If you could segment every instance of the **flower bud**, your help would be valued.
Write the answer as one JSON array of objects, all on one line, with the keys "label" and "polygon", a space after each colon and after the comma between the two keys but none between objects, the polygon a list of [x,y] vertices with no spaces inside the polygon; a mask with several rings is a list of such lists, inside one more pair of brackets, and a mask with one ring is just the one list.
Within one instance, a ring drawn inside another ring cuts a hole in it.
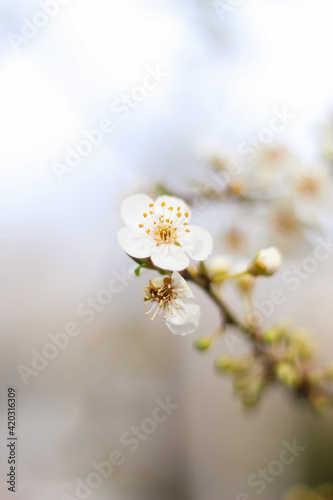
[{"label": "flower bud", "polygon": [[288,386],[288,387],[293,388],[297,386],[298,380],[299,379],[298,374],[296,368],[292,365],[288,363],[284,362],[282,362],[277,365],[276,370],[276,374],[277,378]]},{"label": "flower bud", "polygon": [[285,338],[286,332],[285,328],[281,327],[275,327],[267,330],[263,333],[263,338],[266,342],[270,344],[274,344],[280,342]]},{"label": "flower bud", "polygon": [[212,342],[212,336],[204,336],[200,338],[194,343],[195,348],[201,351],[206,351],[211,346]]},{"label": "flower bud", "polygon": [[244,407],[252,407],[258,403],[262,394],[264,387],[264,383],[262,379],[258,378],[250,383],[245,389],[245,390],[240,393],[242,403]]},{"label": "flower bud", "polygon": [[286,351],[286,358],[293,360],[301,360],[305,361],[312,358],[315,350],[314,346],[306,332],[299,330],[294,332],[290,339],[290,344]]},{"label": "flower bud", "polygon": [[216,368],[220,371],[228,372],[236,374],[245,373],[250,367],[252,360],[248,357],[244,357],[240,358],[227,355],[223,355],[218,358],[215,363]]},{"label": "flower bud", "polygon": [[229,272],[230,268],[230,262],[228,258],[222,255],[218,255],[208,260],[205,265],[209,275],[212,281],[216,283],[220,283],[224,279],[225,275]]},{"label": "flower bud", "polygon": [[264,249],[258,252],[254,260],[250,266],[249,271],[253,276],[270,276],[277,272],[280,267],[282,262],[282,258],[279,250],[275,247],[269,247],[271,248]]},{"label": "flower bud", "polygon": [[239,287],[243,292],[247,292],[251,290],[254,287],[255,283],[255,279],[253,275],[251,274],[246,274],[238,279],[237,283]]}]

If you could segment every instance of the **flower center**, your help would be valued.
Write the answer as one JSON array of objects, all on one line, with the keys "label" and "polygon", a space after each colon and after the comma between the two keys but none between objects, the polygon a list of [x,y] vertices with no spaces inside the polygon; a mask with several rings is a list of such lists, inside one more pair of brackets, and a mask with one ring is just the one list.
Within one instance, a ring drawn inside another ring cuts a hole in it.
[{"label": "flower center", "polygon": [[280,209],[274,214],[273,221],[273,226],[280,234],[284,235],[288,235],[293,233],[297,230],[299,222],[295,215],[287,209]]},{"label": "flower center", "polygon": [[143,223],[139,224],[139,228],[144,230],[147,234],[155,239],[157,245],[168,243],[171,244],[176,244],[178,237],[191,231],[187,228],[188,224],[187,220],[189,216],[188,212],[183,213],[180,206],[175,210],[173,206],[166,207],[166,202],[161,202],[161,208],[157,214],[156,212],[154,203],[149,204],[149,211],[143,213]]},{"label": "flower center", "polygon": [[229,249],[235,251],[239,251],[243,250],[246,243],[245,239],[245,235],[241,231],[236,228],[231,228],[225,236],[225,243],[228,248]]},{"label": "flower center", "polygon": [[[178,297],[181,298],[182,296],[178,294],[176,290],[172,286],[170,277],[163,278],[157,278],[149,281],[149,285],[145,286],[143,289],[143,294],[145,298],[144,306],[149,302],[153,302],[154,304],[150,310],[144,314],[147,316],[152,313],[151,321],[154,320],[156,315],[160,315],[164,309],[166,314],[167,313],[173,315],[173,308],[180,308],[174,302]],[[165,314],[164,319],[168,318]]]},{"label": "flower center", "polygon": [[[173,228],[169,225],[161,225],[159,229],[158,234],[159,238],[163,241],[169,241],[172,237],[174,232],[174,236],[177,238],[176,234],[177,232],[177,228]],[[157,233],[158,232],[154,233],[157,234]]]},{"label": "flower center", "polygon": [[316,196],[320,191],[320,185],[319,181],[315,177],[308,175],[303,175],[299,180],[296,189],[300,194],[307,196]]}]

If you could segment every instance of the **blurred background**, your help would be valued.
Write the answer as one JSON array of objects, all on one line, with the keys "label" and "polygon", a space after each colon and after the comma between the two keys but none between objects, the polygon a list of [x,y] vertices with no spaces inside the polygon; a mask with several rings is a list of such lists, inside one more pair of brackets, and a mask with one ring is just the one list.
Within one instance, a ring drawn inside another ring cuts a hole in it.
[{"label": "blurred background", "polygon": [[[179,193],[188,190],[193,178],[207,178],[207,165],[217,149],[232,157],[261,136],[277,112],[285,118],[273,140],[286,146],[304,163],[326,160],[326,171],[331,169],[333,84],[331,62],[333,6],[331,0],[183,0],[125,0],[121,2],[102,0],[0,0],[0,138],[1,396],[0,482],[1,498],[12,498],[6,487],[7,453],[5,441],[7,421],[7,388],[14,385],[17,392],[17,500],[46,500],[89,498],[93,500],[218,500],[281,499],[290,486],[298,482],[317,484],[332,479],[333,436],[330,418],[319,419],[278,390],[271,391],[257,410],[244,414],[233,396],[230,381],[214,374],[211,353],[203,355],[193,349],[193,340],[219,327],[218,311],[198,289],[194,291],[202,309],[201,325],[197,333],[184,338],[172,335],[162,322],[153,324],[144,317],[141,292],[150,273],[134,279],[132,262],[117,245],[116,232],[122,225],[119,208],[124,197],[135,192],[148,192],[154,184],[163,182]],[[285,287],[287,299],[268,321],[287,318],[312,330],[320,346],[321,359],[332,359],[332,259],[326,261],[294,292]],[[265,244],[276,244],[277,234],[266,213],[208,203],[207,210],[196,210],[195,223],[209,228],[214,233],[216,251],[236,255],[236,249],[226,245],[226,233],[231,224],[244,231],[249,242],[238,254],[250,258],[264,235]],[[180,405],[132,454],[120,437],[151,416],[159,399]],[[248,483],[249,477],[278,457],[285,441],[294,442],[307,448],[260,492]],[[97,486],[77,488],[96,470],[92,464],[106,461],[113,450],[120,450],[126,460]],[[310,254],[317,235],[312,226],[300,246],[286,235],[285,268]],[[50,360],[33,360],[74,321],[78,329],[64,348],[47,352]],[[259,286],[256,299],[264,299],[270,290],[281,285],[278,275]],[[326,238],[330,230],[331,208],[324,203],[321,230]],[[113,279],[112,299],[103,292]],[[222,340],[219,350],[228,352],[231,344]],[[265,228],[258,231],[258,217],[264,218]]]}]

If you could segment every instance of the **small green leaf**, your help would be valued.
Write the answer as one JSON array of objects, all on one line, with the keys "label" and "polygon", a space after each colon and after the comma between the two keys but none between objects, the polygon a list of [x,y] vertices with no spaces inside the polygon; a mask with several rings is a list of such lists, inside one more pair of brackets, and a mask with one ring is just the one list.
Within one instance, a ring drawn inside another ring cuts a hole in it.
[{"label": "small green leaf", "polygon": [[140,264],[135,270],[135,275],[139,277],[140,275],[140,271],[142,266]]},{"label": "small green leaf", "polygon": [[169,274],[169,272],[165,270],[159,269],[161,268],[156,268],[156,269],[159,273],[161,275],[165,275]]}]

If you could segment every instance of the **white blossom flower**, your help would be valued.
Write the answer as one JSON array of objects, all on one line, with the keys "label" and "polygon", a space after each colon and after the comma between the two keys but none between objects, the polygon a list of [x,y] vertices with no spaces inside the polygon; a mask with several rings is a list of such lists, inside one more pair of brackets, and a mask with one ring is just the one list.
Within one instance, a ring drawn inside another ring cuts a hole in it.
[{"label": "white blossom flower", "polygon": [[195,298],[189,286],[179,273],[175,271],[170,277],[160,277],[150,280],[149,284],[143,288],[143,293],[145,297],[145,306],[149,303],[153,303],[152,307],[146,314],[147,316],[152,314],[152,321],[163,312],[168,328],[175,334],[185,335],[193,332],[198,327],[200,316],[200,307],[190,302],[189,299]]},{"label": "white blossom flower", "polygon": [[281,265],[282,259],[280,251],[275,247],[270,247],[259,251],[250,267],[250,271],[253,275],[257,275],[270,276],[277,272]]},{"label": "white blossom flower", "polygon": [[288,179],[293,172],[297,172],[302,164],[301,159],[296,156],[291,150],[279,143],[272,143],[257,149],[253,148],[247,148],[248,154],[244,155],[240,159],[243,182],[246,187],[246,191],[252,195],[265,198],[272,196],[276,196],[284,193]]},{"label": "white blossom flower", "polygon": [[303,222],[310,224],[320,225],[320,218],[323,213],[332,208],[332,179],[331,174],[325,164],[318,164],[314,166],[307,166],[298,171],[291,179],[292,197],[294,204],[296,213],[299,219]]},{"label": "white blossom flower", "polygon": [[[310,250],[312,245],[312,240],[313,230],[317,229],[318,225],[310,223],[300,219],[299,215],[296,210],[294,197],[290,196],[280,197],[268,206],[262,216],[268,230],[266,230],[266,238],[257,245],[264,247],[269,242],[283,251],[283,254],[296,254],[301,248]],[[262,232],[264,236],[264,229]]]},{"label": "white blossom flower", "polygon": [[204,260],[211,254],[213,243],[212,237],[209,232],[202,228],[194,225],[189,225],[191,214],[190,209],[184,201],[178,198],[170,196],[159,196],[155,202],[148,196],[143,194],[138,194],[129,197],[123,201],[121,208],[121,216],[127,227],[122,228],[118,233],[118,241],[123,250],[131,256],[137,258],[151,258],[153,264],[162,269],[177,271],[185,269],[189,263],[189,257],[195,260]]},{"label": "white blossom flower", "polygon": [[275,143],[264,146],[258,153],[254,161],[256,174],[257,179],[261,188],[265,190],[272,189],[279,192],[284,189],[286,180],[291,174],[299,169],[302,163],[300,158],[296,155],[287,147],[279,143]]}]

